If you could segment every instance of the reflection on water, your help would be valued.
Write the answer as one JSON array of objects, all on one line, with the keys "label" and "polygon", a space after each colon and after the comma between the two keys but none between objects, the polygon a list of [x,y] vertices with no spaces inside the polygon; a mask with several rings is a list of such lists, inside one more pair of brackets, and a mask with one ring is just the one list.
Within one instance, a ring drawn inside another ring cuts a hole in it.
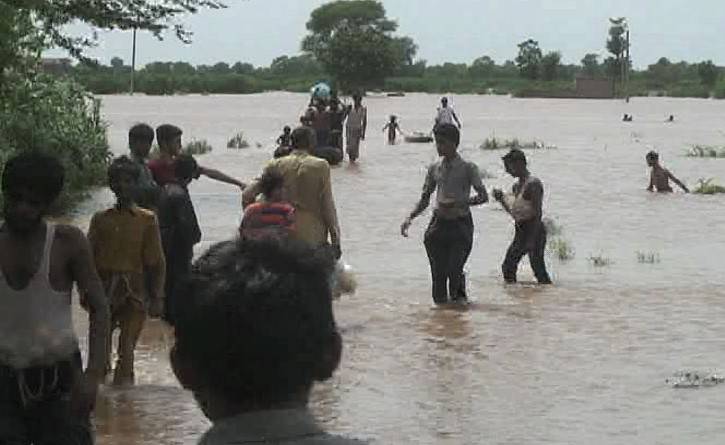
[{"label": "reflection on water", "polygon": [[[416,220],[409,240],[398,236],[399,223],[418,197],[427,164],[435,158],[432,144],[386,145],[383,135],[371,130],[358,166],[343,165],[333,170],[334,189],[341,218],[345,258],[356,270],[360,285],[357,295],[335,304],[345,343],[343,365],[334,379],[314,391],[312,406],[327,428],[392,444],[560,443],[720,443],[725,430],[721,422],[725,391],[722,385],[699,391],[674,391],[665,380],[679,369],[721,370],[725,365],[725,344],[720,327],[725,315],[722,267],[718,254],[725,251],[723,198],[648,194],[644,153],[654,147],[677,176],[691,184],[701,177],[725,178],[725,161],[684,158],[683,153],[690,143],[721,144],[718,130],[725,104],[715,100],[633,99],[629,106],[617,101],[519,100],[497,97],[459,96],[453,102],[463,122],[462,153],[495,176],[486,185],[508,188],[512,181],[503,173],[499,153],[476,148],[485,137],[536,139],[559,148],[530,152],[531,170],[545,182],[545,212],[557,219],[577,255],[567,264],[548,258],[556,285],[543,288],[529,285],[503,286],[499,266],[513,232],[509,219],[494,205],[473,210],[477,236],[468,269],[472,305],[441,310],[431,309],[428,266],[421,239],[427,219]],[[307,101],[302,95],[276,93],[250,96],[106,97],[104,103],[113,150],[123,152],[127,129],[138,120],[155,125],[170,121],[184,128],[186,137],[207,138],[216,150],[199,161],[244,179],[252,178],[270,156],[274,139],[283,125],[294,122]],[[150,322],[143,334],[137,358],[138,387],[128,390],[104,389],[97,414],[99,444],[192,444],[209,425],[190,398],[176,383],[167,362],[172,333],[159,322]],[[240,197],[236,189],[201,179],[190,187],[205,237],[200,250],[233,235],[241,217]],[[404,129],[429,130],[438,97],[412,94],[406,98],[368,99],[370,129],[381,128],[390,113],[399,115]],[[103,190],[78,210],[75,222],[86,227],[92,212],[110,204],[110,194]],[[222,147],[238,131],[264,147],[230,151]],[[595,268],[585,258],[600,254],[614,260],[609,267]],[[658,264],[639,264],[636,251],[659,253]],[[619,119],[624,112],[638,116],[635,122],[624,125]],[[533,279],[526,260],[520,274],[523,280]],[[86,318],[76,311],[78,330],[82,333]],[[678,116],[675,124],[661,123],[669,113]]]}]

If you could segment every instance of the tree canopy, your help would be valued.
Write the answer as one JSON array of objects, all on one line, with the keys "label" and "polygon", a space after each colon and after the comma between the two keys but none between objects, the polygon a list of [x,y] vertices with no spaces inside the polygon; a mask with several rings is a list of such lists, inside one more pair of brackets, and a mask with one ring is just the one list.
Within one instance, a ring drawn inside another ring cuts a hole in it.
[{"label": "tree canopy", "polygon": [[417,47],[411,38],[393,36],[397,28],[397,23],[387,18],[385,9],[378,0],[351,0],[327,3],[313,11],[307,25],[308,34],[302,42],[302,49],[316,58],[323,66],[326,72],[332,76],[342,89],[348,90],[382,85],[384,79],[403,67],[413,65]]}]

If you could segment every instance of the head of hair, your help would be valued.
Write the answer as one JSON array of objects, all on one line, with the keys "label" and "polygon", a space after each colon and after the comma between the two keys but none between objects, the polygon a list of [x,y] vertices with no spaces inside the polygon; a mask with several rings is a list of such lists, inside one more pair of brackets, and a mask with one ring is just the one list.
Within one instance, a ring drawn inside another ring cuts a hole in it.
[{"label": "head of hair", "polygon": [[646,155],[646,160],[651,161],[655,161],[659,160],[659,155],[657,152],[653,151],[649,151]]},{"label": "head of hair", "polygon": [[[202,391],[214,394],[230,403],[269,406],[285,402],[310,389],[314,382],[328,380],[338,365],[341,342],[333,314],[329,275],[332,271],[332,262],[329,254],[292,240],[239,240],[217,243],[195,262],[190,275],[181,288],[175,320],[175,345],[172,351],[172,362],[183,385],[194,392]],[[193,377],[185,381],[178,369],[192,369]]]},{"label": "head of hair", "polygon": [[183,131],[179,127],[169,124],[164,124],[156,128],[156,135],[157,141],[161,147],[162,146],[171,142],[177,137],[182,135]]},{"label": "head of hair", "polygon": [[195,159],[190,155],[186,154],[182,154],[175,159],[174,164],[175,175],[177,179],[184,181],[190,180],[197,176],[198,169],[198,165]]},{"label": "head of hair", "polygon": [[291,144],[294,148],[299,149],[310,149],[315,145],[314,137],[314,133],[312,129],[308,127],[298,127],[291,133]]},{"label": "head of hair", "polygon": [[152,127],[147,124],[143,123],[139,123],[130,128],[128,136],[130,141],[139,141],[151,144],[154,139],[154,131]]},{"label": "head of hair", "polygon": [[37,194],[48,204],[52,203],[60,194],[63,188],[65,179],[65,169],[56,157],[35,151],[26,151],[9,159],[4,166],[2,177],[2,190],[4,194],[25,189]]},{"label": "head of hair", "polygon": [[390,116],[390,121],[393,122],[395,122],[397,120],[397,116],[393,115]]},{"label": "head of hair", "polygon": [[287,133],[291,132],[291,127],[289,126],[284,126],[283,131],[283,132]]},{"label": "head of hair", "polygon": [[124,155],[113,159],[108,169],[108,179],[110,184],[117,180],[123,175],[127,175],[135,181],[139,178],[140,172],[140,167],[127,156]]},{"label": "head of hair", "polygon": [[353,94],[352,99],[357,102],[362,100],[362,96],[360,92]]},{"label": "head of hair", "polygon": [[442,124],[437,126],[434,130],[435,137],[444,139],[453,143],[457,146],[460,144],[460,132],[458,128],[454,125],[450,124]]},{"label": "head of hair", "polygon": [[448,98],[446,97],[442,97],[441,100],[442,103],[446,103],[448,102]]},{"label": "head of hair", "polygon": [[259,181],[259,188],[261,193],[267,198],[271,197],[274,191],[284,186],[284,178],[280,172],[274,169],[267,169],[262,175]]},{"label": "head of hair", "polygon": [[525,154],[521,149],[512,149],[505,155],[502,158],[505,163],[509,163],[522,162],[526,165],[527,161]]}]

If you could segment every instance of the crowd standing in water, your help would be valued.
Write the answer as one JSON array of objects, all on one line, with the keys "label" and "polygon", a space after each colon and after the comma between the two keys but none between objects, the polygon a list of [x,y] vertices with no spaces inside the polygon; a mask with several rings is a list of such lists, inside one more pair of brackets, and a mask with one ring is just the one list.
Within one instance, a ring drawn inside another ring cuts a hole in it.
[{"label": "crowd standing in water", "polygon": [[[112,383],[121,387],[134,384],[134,350],[147,317],[161,317],[175,328],[175,344],[170,355],[173,369],[181,384],[191,391],[213,426],[202,438],[201,444],[262,443],[352,444],[361,442],[324,433],[306,407],[312,384],[329,379],[339,364],[342,342],[332,311],[332,299],[340,293],[341,275],[334,270],[343,252],[328,159],[320,144],[342,154],[343,142],[351,163],[358,160],[367,125],[367,111],[357,94],[352,106],[341,106],[337,98],[315,99],[295,130],[285,126],[273,159],[249,185],[218,171],[201,166],[190,156],[180,154],[182,129],[166,123],[155,130],[143,123],[129,130],[129,155],[114,159],[108,169],[108,183],[116,198],[114,206],[93,215],[87,237],[73,226],[46,222],[44,218],[65,184],[63,167],[54,157],[34,152],[21,153],[6,163],[1,177],[5,217],[0,236],[0,444],[93,444],[90,418],[98,388],[113,370]],[[433,302],[437,304],[467,302],[465,265],[472,249],[474,224],[470,208],[487,203],[488,195],[477,166],[458,155],[461,122],[444,97],[435,117],[434,135],[439,159],[428,168],[419,202],[400,227],[404,237],[415,218],[424,212],[435,192],[434,210],[423,240],[431,270]],[[545,263],[546,229],[542,221],[543,183],[529,172],[524,152],[514,149],[502,158],[506,171],[516,179],[511,195],[495,189],[492,194],[514,220],[515,235],[501,266],[505,282],[516,283],[518,262],[527,254],[538,283],[551,284]],[[244,212],[237,239],[213,245],[192,267],[193,248],[202,235],[187,186],[202,175],[242,188]],[[88,365],[84,371],[71,317],[71,290],[75,284],[90,318]],[[687,192],[687,187],[659,163],[658,155],[652,151],[645,157],[652,170],[649,191],[671,192],[670,179]],[[111,369],[111,331],[120,330],[115,368]],[[393,143],[399,127],[394,116],[385,129]],[[160,150],[158,159],[148,160],[155,136]]]}]

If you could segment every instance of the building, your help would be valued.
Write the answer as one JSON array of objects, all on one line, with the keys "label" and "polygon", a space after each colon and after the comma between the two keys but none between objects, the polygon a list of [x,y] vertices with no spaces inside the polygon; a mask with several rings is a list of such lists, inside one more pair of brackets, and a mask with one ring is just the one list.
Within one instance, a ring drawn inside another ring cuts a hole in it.
[{"label": "building", "polygon": [[41,65],[40,67],[43,72],[49,74],[62,75],[69,74],[71,67],[71,59],[65,58],[43,58],[41,61]]}]

